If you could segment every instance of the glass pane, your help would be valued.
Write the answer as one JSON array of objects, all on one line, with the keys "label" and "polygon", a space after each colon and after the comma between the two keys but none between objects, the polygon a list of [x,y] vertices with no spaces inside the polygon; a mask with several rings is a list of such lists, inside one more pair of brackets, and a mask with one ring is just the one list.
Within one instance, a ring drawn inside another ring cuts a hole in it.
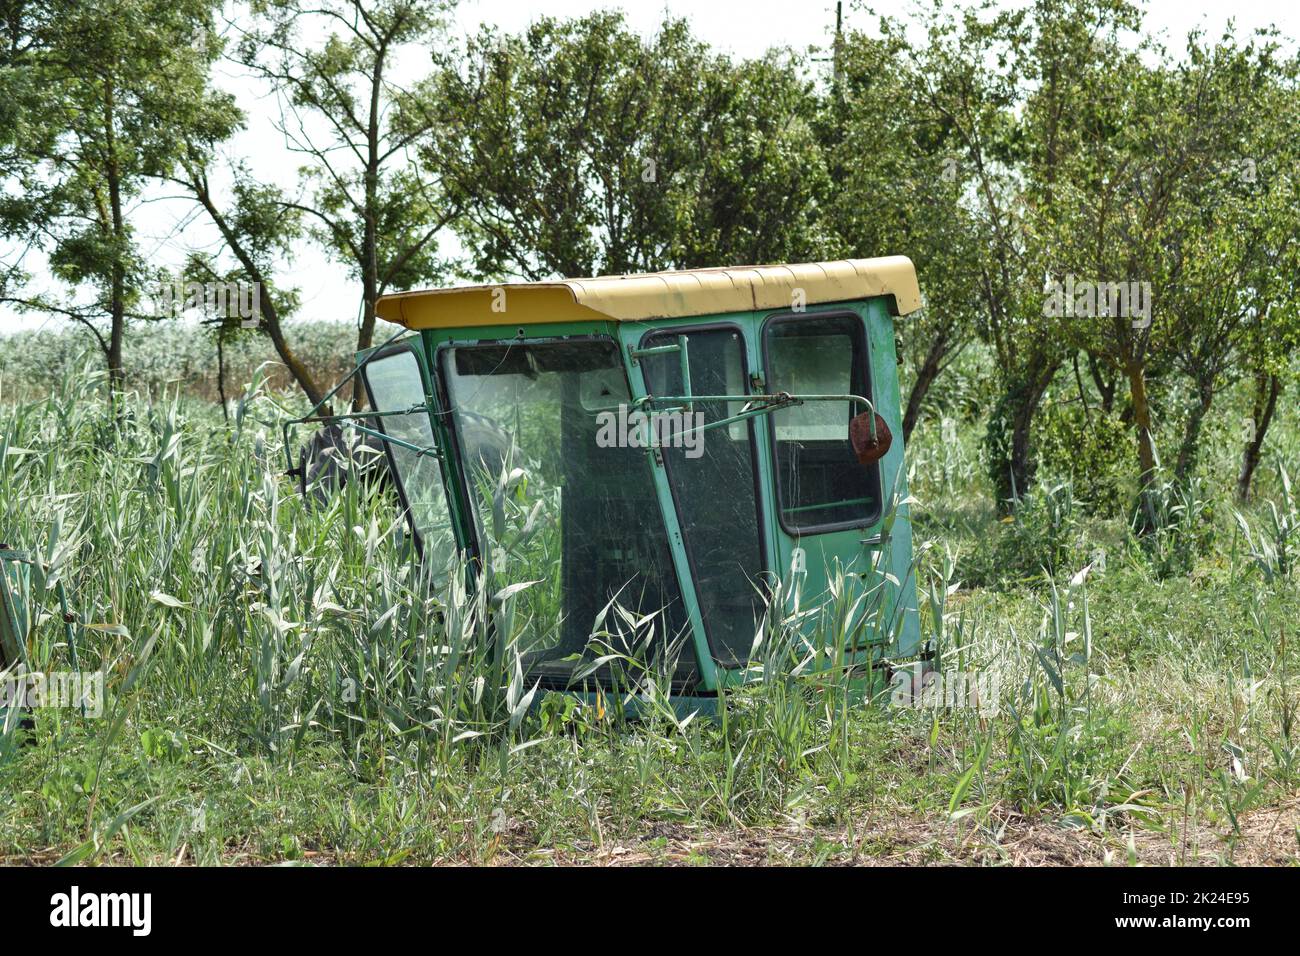
[{"label": "glass pane", "polygon": [[[851,417],[865,409],[848,402],[810,402],[773,413],[772,423],[782,524],[793,534],[852,524],[867,524],[879,517],[880,481],[878,464],[866,469],[858,462],[849,440],[848,427]],[[851,394],[871,398],[864,330],[857,316],[803,317],[773,321],[767,333],[768,388],[772,392],[784,391],[794,394]]]},{"label": "glass pane", "polygon": [[[760,589],[763,566],[750,421],[742,421],[697,432],[701,424],[720,421],[738,413],[745,403],[743,399],[733,401],[693,402],[693,412],[662,414],[656,426],[691,567],[712,654],[722,666],[735,666],[747,660],[762,611]],[[743,343],[738,332],[729,328],[686,332],[692,395],[746,395]],[[643,358],[647,390],[652,395],[682,395],[683,387],[679,353]],[[646,340],[647,347],[670,345],[678,341],[678,332],[663,332]]]},{"label": "glass pane", "polygon": [[[409,449],[391,444],[392,455],[414,528],[419,535],[426,555],[441,556],[456,550],[438,459],[432,455],[419,455]],[[365,375],[375,411],[400,410],[425,403],[424,387],[417,359],[409,349],[370,361],[366,367]],[[434,440],[429,415],[423,409],[415,413],[381,417],[378,430],[421,448],[433,448]]]},{"label": "glass pane", "polygon": [[[650,626],[649,658],[663,660],[665,652],[688,628],[646,451],[627,442],[609,442],[603,428],[630,400],[620,355],[611,340],[456,347],[444,352],[443,366],[481,543],[498,588],[510,583],[537,582],[516,595],[514,624],[528,669],[562,685],[587,650],[596,618],[611,600],[637,616],[660,612]],[[695,669],[694,649],[683,645],[678,658],[677,681],[690,683]],[[611,608],[603,628],[632,636],[629,621]]]}]

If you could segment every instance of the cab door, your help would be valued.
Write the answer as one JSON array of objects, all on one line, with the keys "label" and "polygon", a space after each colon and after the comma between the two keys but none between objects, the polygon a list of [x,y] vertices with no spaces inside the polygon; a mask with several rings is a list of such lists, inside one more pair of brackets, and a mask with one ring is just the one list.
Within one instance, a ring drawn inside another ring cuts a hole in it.
[{"label": "cab door", "polygon": [[459,549],[441,461],[443,444],[439,441],[434,428],[434,406],[432,382],[417,339],[401,342],[370,357],[361,370],[370,405],[380,415],[374,418],[374,429],[382,435],[391,472],[413,535],[422,554],[441,562]]},{"label": "cab door", "polygon": [[[907,621],[907,602],[899,599],[904,585],[895,566],[897,512],[893,498],[903,488],[901,427],[898,420],[897,381],[874,382],[873,350],[886,344],[870,334],[871,322],[853,308],[827,311],[771,314],[763,320],[759,335],[766,392],[799,395],[853,395],[868,399],[888,423],[897,446],[881,461],[863,467],[849,440],[849,422],[864,409],[849,401],[811,401],[777,410],[765,417],[771,464],[775,549],[788,602],[798,600],[801,610],[832,603],[837,592],[846,597],[841,606],[855,608],[845,641],[847,650],[864,650],[874,645],[895,654],[908,642],[898,639],[916,623]],[[829,620],[810,618],[808,628],[825,631]],[[892,359],[892,329],[887,344]]]},{"label": "cab door", "polygon": [[738,320],[694,326],[673,325],[647,331],[624,329],[625,343],[633,360],[631,377],[636,398],[682,396],[682,402],[649,404],[657,416],[654,424],[656,479],[666,486],[670,525],[675,525],[680,581],[705,640],[697,643],[706,676],[720,680],[715,671],[739,668],[747,662],[763,615],[769,580],[755,418],[732,419],[740,413],[751,390],[749,359],[745,330]]}]

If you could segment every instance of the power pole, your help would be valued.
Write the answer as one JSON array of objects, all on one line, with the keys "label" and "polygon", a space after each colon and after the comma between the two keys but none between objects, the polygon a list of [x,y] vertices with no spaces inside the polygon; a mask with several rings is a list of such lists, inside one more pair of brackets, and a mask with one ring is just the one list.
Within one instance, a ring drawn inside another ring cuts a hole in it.
[{"label": "power pole", "polygon": [[837,103],[842,103],[843,77],[843,43],[842,20],[842,0],[837,0],[836,7],[836,21],[835,34],[830,57],[813,57],[812,62],[825,62],[830,61],[832,65],[832,94]]},{"label": "power pole", "polygon": [[832,59],[833,63],[833,89],[837,98],[842,98],[842,63],[843,45],[842,22],[842,0],[837,0],[836,7],[836,25]]}]

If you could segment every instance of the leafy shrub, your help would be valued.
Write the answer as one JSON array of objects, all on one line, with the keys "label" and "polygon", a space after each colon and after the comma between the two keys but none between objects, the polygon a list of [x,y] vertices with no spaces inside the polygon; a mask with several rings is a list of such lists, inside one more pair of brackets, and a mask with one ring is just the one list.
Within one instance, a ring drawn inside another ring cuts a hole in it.
[{"label": "leafy shrub", "polygon": [[[1213,499],[1209,497],[1198,478],[1183,483],[1165,479],[1159,480],[1146,492],[1133,513],[1132,526],[1139,545],[1158,579],[1188,573],[1193,569],[1198,555],[1206,553],[1213,547],[1216,531],[1216,511]],[[1146,533],[1136,534],[1143,527]]]},{"label": "leafy shrub", "polygon": [[1122,514],[1130,493],[1129,475],[1132,471],[1133,444],[1130,430],[1114,415],[1097,408],[1085,409],[1079,404],[1054,403],[1044,406],[1036,421],[1034,441],[1042,474],[1056,479],[1069,481],[1074,489],[1077,505],[1087,514]]}]

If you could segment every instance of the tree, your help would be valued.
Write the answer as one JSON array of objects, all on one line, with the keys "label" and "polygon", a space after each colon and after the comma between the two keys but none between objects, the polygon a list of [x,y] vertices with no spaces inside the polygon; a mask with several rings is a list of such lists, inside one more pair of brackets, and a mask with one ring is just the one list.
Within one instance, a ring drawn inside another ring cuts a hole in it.
[{"label": "tree", "polygon": [[1242,245],[1247,253],[1247,268],[1242,284],[1249,296],[1248,307],[1250,317],[1244,342],[1240,346],[1240,371],[1253,382],[1251,414],[1246,423],[1241,462],[1235,488],[1238,500],[1247,501],[1269,427],[1294,366],[1294,357],[1300,349],[1300,172],[1300,86],[1296,83],[1300,61],[1293,59],[1278,64],[1273,79],[1262,91],[1245,149],[1248,153],[1236,167],[1239,173],[1254,173],[1255,183],[1245,182],[1248,187],[1246,218],[1253,228]]},{"label": "tree", "polygon": [[978,331],[997,357],[1002,395],[989,417],[989,465],[1000,502],[1014,502],[1030,485],[1034,471],[1030,443],[1033,417],[1064,356],[1051,320],[1044,316],[1038,282],[1042,272],[1041,219],[1053,205],[1055,176],[1068,147],[1069,117],[1080,104],[1077,70],[1086,69],[1094,30],[1116,29],[1116,13],[1105,3],[1040,1],[1029,11],[998,12],[989,4],[944,13],[938,6],[925,20],[926,41],[918,50],[913,98],[918,105],[918,122],[927,135],[950,144],[952,165],[963,184],[963,200],[974,228],[974,243],[981,252],[968,296],[979,304]]},{"label": "tree", "polygon": [[923,79],[913,73],[916,54],[901,24],[884,19],[880,40],[855,32],[841,42],[839,81],[826,98],[820,128],[831,179],[836,185],[828,199],[831,223],[848,255],[859,257],[903,252],[914,260],[924,293],[925,307],[899,328],[901,358],[911,367],[912,381],[903,417],[904,438],[911,436],[931,386],[974,337],[981,299],[976,279],[983,250],[978,224],[963,200],[972,181],[971,169],[956,160],[962,148],[951,125],[932,121],[918,95]]},{"label": "tree", "polygon": [[284,203],[304,215],[312,237],[362,285],[357,344],[359,351],[373,345],[376,300],[385,293],[436,280],[443,274],[435,237],[456,215],[431,170],[420,163],[410,148],[429,133],[437,117],[427,101],[425,83],[400,84],[398,57],[434,40],[449,4],[440,0],[325,0],[308,4],[293,0],[257,0],[252,7],[259,20],[236,44],[237,60],[273,87],[282,113],[277,125],[289,151],[303,157],[302,196]]},{"label": "tree", "polygon": [[103,353],[115,391],[124,380],[123,341],[128,319],[149,317],[136,308],[153,275],[135,245],[130,206],[148,179],[171,168],[185,139],[219,121],[228,103],[203,97],[208,68],[217,52],[211,0],[53,0],[40,4],[8,3],[8,46],[0,76],[0,94],[14,131],[0,148],[8,175],[0,211],[0,234],[43,251],[62,290],[29,290],[14,262],[0,296],[22,309],[61,314],[87,327]]},{"label": "tree", "polygon": [[437,168],[454,204],[463,211],[456,227],[472,256],[472,271],[481,278],[515,274],[529,279],[815,258],[827,243],[816,205],[827,184],[810,121],[816,102],[784,54],[735,65],[692,37],[684,21],[669,21],[648,41],[628,30],[620,13],[599,13],[574,21],[538,20],[521,36],[505,37],[486,32],[471,40],[460,66],[443,70],[438,79],[439,120],[421,144],[422,161]]},{"label": "tree", "polygon": [[[1259,277],[1260,243],[1274,214],[1243,176],[1242,143],[1261,140],[1253,131],[1267,91],[1280,79],[1273,45],[1203,45],[1192,35],[1185,62],[1142,65],[1131,52],[1127,66],[1102,78],[1104,89],[1095,98],[1108,109],[1093,133],[1094,149],[1078,155],[1068,172],[1069,199],[1055,223],[1054,274],[1080,274],[1099,306],[1066,326],[1072,342],[1086,349],[1094,366],[1111,369],[1126,385],[1135,435],[1144,528],[1156,522],[1151,494],[1159,462],[1154,436],[1157,405],[1150,388],[1154,373],[1184,372],[1193,394],[1173,475],[1181,481],[1191,472],[1202,424],[1215,395],[1236,377],[1239,355],[1258,317],[1258,288],[1252,289],[1252,273]],[[1112,282],[1124,293],[1118,309],[1114,301],[1100,302],[1103,285]],[[1145,310],[1135,309],[1134,296],[1145,299]]]},{"label": "tree", "polygon": [[[252,283],[258,291],[258,328],[268,336],[278,356],[314,407],[323,400],[325,392],[308,366],[297,356],[284,331],[283,320],[298,308],[297,289],[279,289],[273,279],[277,265],[290,255],[293,243],[301,234],[301,213],[274,187],[255,182],[244,167],[236,168],[230,205],[222,205],[210,184],[208,169],[209,150],[191,141],[187,155],[170,179],[188,191],[218,230],[227,249],[238,265],[221,275],[219,265],[209,258],[191,259],[191,269],[203,269],[210,281]],[[229,333],[232,322],[226,321],[218,331],[218,336]]]}]

